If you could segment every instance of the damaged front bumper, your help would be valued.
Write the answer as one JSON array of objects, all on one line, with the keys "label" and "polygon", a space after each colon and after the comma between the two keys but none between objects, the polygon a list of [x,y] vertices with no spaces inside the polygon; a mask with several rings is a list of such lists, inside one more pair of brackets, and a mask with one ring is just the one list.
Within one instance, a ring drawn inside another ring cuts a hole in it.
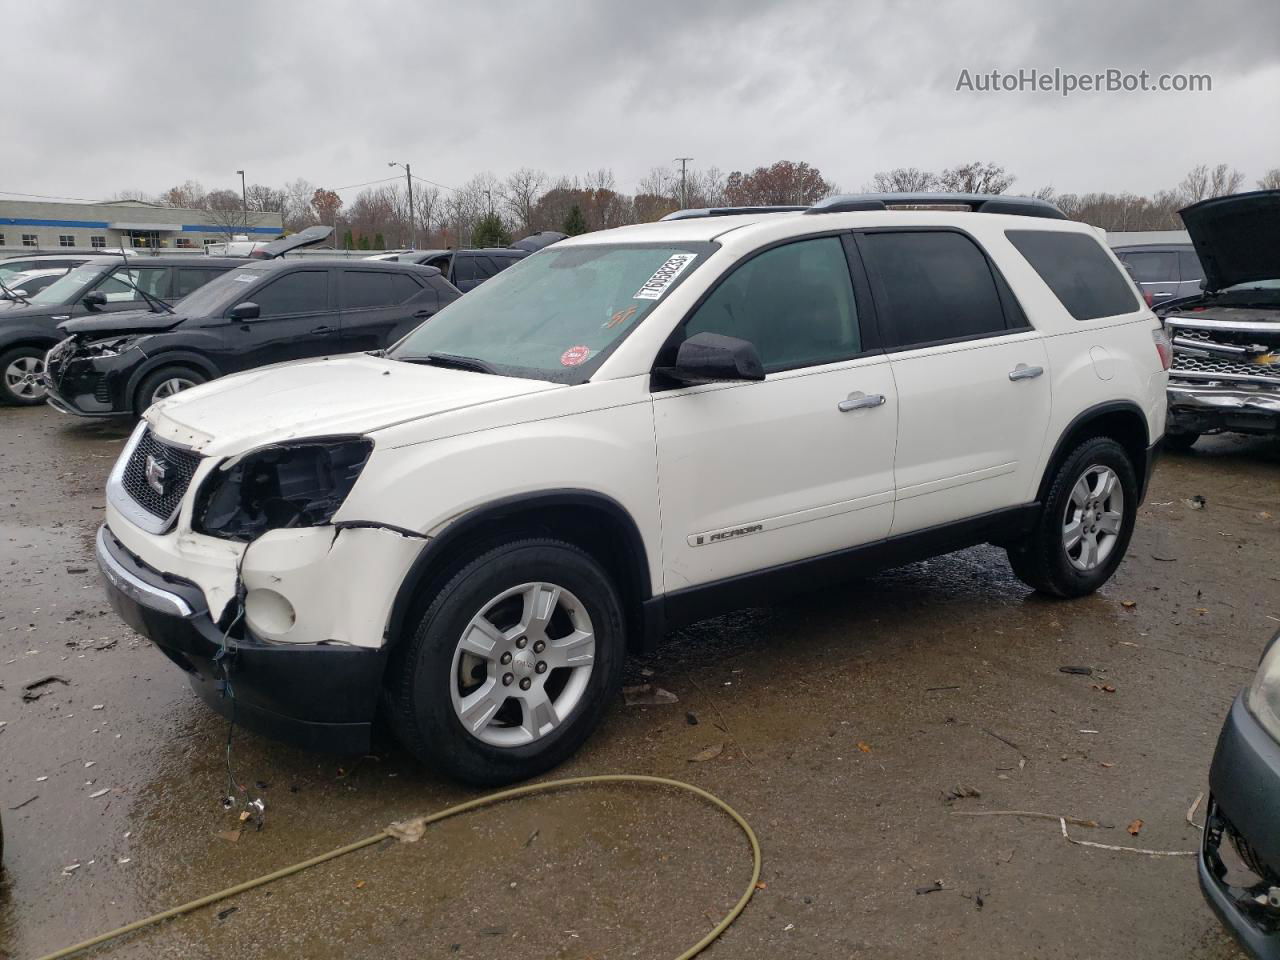
[{"label": "damaged front bumper", "polygon": [[364,754],[369,748],[385,661],[385,647],[373,648],[337,643],[274,642],[259,638],[247,624],[232,628],[223,658],[224,632],[210,614],[203,591],[193,583],[156,571],[127,549],[105,524],[98,531],[96,553],[110,602],[119,616],[132,628],[152,640],[169,659],[185,671],[194,690],[212,708],[250,730],[309,749]]},{"label": "damaged front bumper", "polygon": [[1173,336],[1173,359],[1168,388],[1169,407],[1168,426],[1169,433],[1210,433],[1222,431],[1266,435],[1280,431],[1280,322],[1231,322],[1207,316],[1173,315],[1164,320]]},{"label": "damaged front bumper", "polygon": [[1211,795],[1199,861],[1199,881],[1205,897],[1222,922],[1257,960],[1280,960],[1280,746],[1248,711],[1243,695],[1235,701],[1221,733],[1210,772]]}]

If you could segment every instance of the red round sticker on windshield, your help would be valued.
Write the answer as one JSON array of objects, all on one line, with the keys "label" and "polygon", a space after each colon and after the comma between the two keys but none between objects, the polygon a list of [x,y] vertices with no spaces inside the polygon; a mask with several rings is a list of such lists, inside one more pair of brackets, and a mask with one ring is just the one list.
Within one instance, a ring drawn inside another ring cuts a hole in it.
[{"label": "red round sticker on windshield", "polygon": [[560,361],[563,366],[570,367],[576,366],[581,364],[587,360],[591,352],[590,348],[584,345],[577,345],[567,349],[561,356]]}]

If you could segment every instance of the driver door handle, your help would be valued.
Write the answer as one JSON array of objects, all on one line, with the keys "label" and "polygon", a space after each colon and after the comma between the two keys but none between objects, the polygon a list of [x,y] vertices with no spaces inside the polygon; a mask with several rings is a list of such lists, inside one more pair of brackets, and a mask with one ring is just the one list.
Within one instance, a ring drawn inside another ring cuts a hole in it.
[{"label": "driver door handle", "polygon": [[868,395],[858,392],[850,394],[846,399],[839,402],[837,406],[840,412],[848,412],[860,409],[875,408],[885,404],[886,400],[885,395]]},{"label": "driver door handle", "polygon": [[1017,381],[1037,378],[1044,373],[1043,367],[1037,366],[1029,366],[1020,362],[1008,375],[1010,381]]}]

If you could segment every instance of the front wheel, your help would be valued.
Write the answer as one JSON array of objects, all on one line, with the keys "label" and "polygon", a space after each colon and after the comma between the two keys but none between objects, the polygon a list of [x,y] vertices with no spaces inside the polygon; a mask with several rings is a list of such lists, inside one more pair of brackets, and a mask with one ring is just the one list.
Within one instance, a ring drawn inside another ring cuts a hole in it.
[{"label": "front wheel", "polygon": [[47,391],[43,381],[45,355],[48,348],[32,346],[21,346],[0,354],[0,402],[16,405],[37,405],[45,402]]},{"label": "front wheel", "polygon": [[184,367],[172,366],[159,369],[148,375],[138,389],[137,395],[136,412],[140,417],[152,404],[190,388],[206,382],[207,378],[194,370]]},{"label": "front wheel", "polygon": [[451,578],[430,604],[413,634],[395,654],[388,668],[387,706],[393,728],[410,753],[459,779],[476,785],[495,785],[530,778],[562,762],[578,748],[596,726],[620,685],[625,649],[621,604],[607,573],[589,555],[574,546],[554,540],[532,539],[496,547],[471,561]]},{"label": "front wheel", "polygon": [[1079,445],[1056,470],[1035,529],[1023,542],[1008,549],[1012,570],[1023,582],[1041,592],[1060,597],[1079,597],[1095,591],[1113,575],[1124,555],[1133,532],[1138,503],[1138,484],[1133,466],[1123,447],[1108,437],[1095,437]]}]

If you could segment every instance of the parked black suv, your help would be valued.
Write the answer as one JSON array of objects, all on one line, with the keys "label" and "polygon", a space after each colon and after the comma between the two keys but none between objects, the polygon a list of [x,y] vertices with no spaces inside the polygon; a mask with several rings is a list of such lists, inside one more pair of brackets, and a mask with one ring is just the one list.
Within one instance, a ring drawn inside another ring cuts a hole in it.
[{"label": "parked black suv", "polygon": [[45,402],[45,388],[42,378],[45,354],[60,338],[57,325],[72,318],[88,315],[101,316],[138,308],[147,303],[147,296],[166,302],[177,301],[233,267],[245,264],[245,259],[201,257],[122,257],[118,255],[90,258],[39,292],[0,311],[0,404],[33,405]]},{"label": "parked black suv", "polygon": [[467,292],[530,254],[564,239],[567,235],[553,231],[543,231],[515,242],[510,247],[451,250],[418,250],[403,252],[393,258],[399,262],[413,263],[436,267],[462,292]]},{"label": "parked black suv", "polygon": [[384,349],[461,294],[435,268],[389,261],[309,259],[241,260],[234,269],[201,288],[170,312],[152,310],[70,320],[60,327],[69,336],[48,353],[45,379],[50,404],[63,412],[86,416],[138,415],[158,399],[223,375],[278,362],[341,353]]}]

